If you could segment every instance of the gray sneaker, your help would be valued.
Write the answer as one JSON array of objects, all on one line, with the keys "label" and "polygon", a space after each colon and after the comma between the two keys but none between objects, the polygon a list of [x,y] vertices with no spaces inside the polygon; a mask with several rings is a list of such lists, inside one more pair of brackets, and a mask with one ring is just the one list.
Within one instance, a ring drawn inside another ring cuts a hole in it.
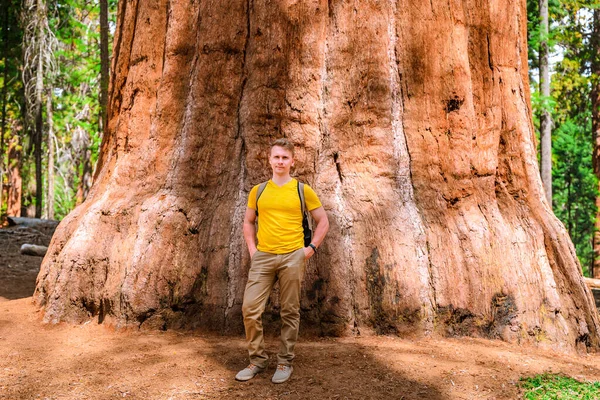
[{"label": "gray sneaker", "polygon": [[282,383],[287,381],[290,377],[293,371],[293,367],[290,365],[285,365],[279,364],[277,367],[276,371],[272,378],[272,382],[275,383]]},{"label": "gray sneaker", "polygon": [[265,370],[265,368],[262,368],[257,366],[253,364],[249,364],[246,368],[238,372],[236,376],[235,377],[236,380],[241,381],[247,381],[251,379],[256,375],[261,372]]}]

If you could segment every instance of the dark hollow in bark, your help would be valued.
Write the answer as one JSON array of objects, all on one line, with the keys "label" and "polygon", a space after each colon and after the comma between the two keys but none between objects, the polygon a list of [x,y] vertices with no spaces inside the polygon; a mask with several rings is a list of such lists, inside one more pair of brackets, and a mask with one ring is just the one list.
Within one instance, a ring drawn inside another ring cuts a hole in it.
[{"label": "dark hollow in bark", "polygon": [[[322,248],[307,267],[302,296],[303,329],[334,336],[355,332],[432,333],[484,336],[519,342],[539,342],[568,349],[598,345],[598,318],[590,292],[585,286],[572,243],[544,197],[536,160],[527,75],[525,2],[467,0],[449,3],[413,1],[366,2],[325,1],[297,2],[250,1],[177,3],[161,0],[120,2],[109,98],[109,120],[94,184],[86,201],[61,222],[43,262],[34,297],[48,321],[81,321],[96,316],[100,322],[160,329],[186,327],[241,332],[241,303],[250,260],[242,238],[242,220],[250,188],[270,176],[266,158],[269,141],[285,135],[297,145],[296,175],[316,189],[330,218],[331,230]],[[269,311],[278,311],[277,298],[273,295]]]}]

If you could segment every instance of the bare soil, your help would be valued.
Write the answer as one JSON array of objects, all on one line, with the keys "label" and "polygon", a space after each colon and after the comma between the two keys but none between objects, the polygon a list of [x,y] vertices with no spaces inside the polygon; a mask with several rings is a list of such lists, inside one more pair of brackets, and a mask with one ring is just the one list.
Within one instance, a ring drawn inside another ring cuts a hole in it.
[{"label": "bare soil", "polygon": [[[411,339],[382,336],[370,336],[339,338],[302,338],[298,343],[294,374],[289,382],[275,386],[269,381],[275,365],[249,382],[236,382],[233,375],[247,363],[243,337],[224,337],[195,332],[147,332],[115,329],[91,321],[82,325],[44,325],[31,299],[41,258],[17,255],[22,242],[47,244],[49,236],[26,229],[0,229],[0,399],[219,399],[242,398],[281,399],[517,399],[522,397],[518,386],[519,378],[543,372],[563,373],[581,380],[600,380],[600,356],[592,354],[581,355],[560,353],[539,348],[473,338],[431,338]],[[277,353],[278,339],[272,337],[267,340],[267,349],[272,354]]]},{"label": "bare soil", "polygon": [[32,244],[48,246],[54,230],[49,230],[47,227],[35,228],[20,226],[7,227],[3,228],[0,224],[0,301],[17,299],[31,296],[35,287],[36,277],[37,277],[42,259],[41,257],[25,256],[21,255],[19,251],[22,244]]}]

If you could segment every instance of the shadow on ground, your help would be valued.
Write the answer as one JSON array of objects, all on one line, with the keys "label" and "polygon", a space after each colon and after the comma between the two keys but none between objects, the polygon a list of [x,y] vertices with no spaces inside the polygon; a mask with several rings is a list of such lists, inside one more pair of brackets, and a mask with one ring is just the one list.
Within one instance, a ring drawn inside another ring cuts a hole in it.
[{"label": "shadow on ground", "polygon": [[[275,366],[273,361],[268,371],[247,382],[236,382],[234,377],[238,370],[246,366],[247,356],[244,340],[239,337],[200,336],[197,332],[158,332],[118,331],[93,323],[77,326],[62,324],[55,326],[42,325],[29,298],[0,304],[3,317],[0,326],[0,399],[26,399],[39,398],[62,399],[111,399],[116,397],[131,399],[221,399],[238,398],[291,399],[449,399],[437,385],[415,381],[387,365],[372,354],[373,347],[330,339],[302,342],[298,344],[294,373],[290,381],[279,385],[272,384],[270,380]],[[270,337],[267,341],[267,350],[272,354],[277,353],[278,340]]]},{"label": "shadow on ground", "polygon": [[276,365],[275,355],[278,348],[277,340],[273,338],[268,341],[267,349],[272,356],[270,368],[249,382],[230,381],[237,371],[246,366],[247,354],[243,341],[234,348],[225,344],[213,343],[211,357],[221,363],[228,372],[227,393],[242,398],[246,397],[304,399],[309,398],[324,399],[448,399],[434,383],[427,384],[411,379],[382,363],[372,355],[370,350],[367,346],[351,343],[341,343],[335,339],[297,344],[297,357],[294,363],[294,372],[289,382],[279,385],[272,384],[270,380]]},{"label": "shadow on ground", "polygon": [[[233,376],[248,363],[245,343],[241,336],[219,336],[197,332],[116,330],[92,321],[82,325],[44,325],[30,298],[0,302],[0,399],[109,399],[120,398],[145,400],[158,399],[184,400],[191,399],[405,399],[520,399],[519,378],[549,371],[566,374],[580,380],[600,380],[600,359],[594,355],[566,355],[539,348],[527,347],[496,341],[468,338],[455,339],[429,338],[410,340],[381,336],[315,339],[302,338],[297,346],[294,374],[289,382],[277,386],[270,381],[275,366],[273,358],[269,370],[248,382],[236,382]],[[278,348],[278,338],[270,337],[266,342],[268,354],[274,355]]]}]

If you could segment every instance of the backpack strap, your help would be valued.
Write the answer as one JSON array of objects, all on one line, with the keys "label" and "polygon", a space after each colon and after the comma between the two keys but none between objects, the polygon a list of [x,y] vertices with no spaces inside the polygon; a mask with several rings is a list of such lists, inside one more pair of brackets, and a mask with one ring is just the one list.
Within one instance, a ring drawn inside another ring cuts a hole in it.
[{"label": "backpack strap", "polygon": [[268,183],[268,181],[261,183],[258,187],[256,198],[255,211],[255,215],[258,216],[258,201],[260,197],[264,191]]},{"label": "backpack strap", "polygon": [[306,208],[304,192],[304,183],[298,181],[297,189],[300,200],[301,206],[301,212],[303,216],[304,216],[306,212]]},{"label": "backpack strap", "polygon": [[304,246],[306,247],[310,245],[312,238],[311,223],[306,209],[306,205],[304,191],[305,184],[298,181],[297,190],[298,188],[298,194],[300,199],[302,216],[302,224],[304,240]]}]

